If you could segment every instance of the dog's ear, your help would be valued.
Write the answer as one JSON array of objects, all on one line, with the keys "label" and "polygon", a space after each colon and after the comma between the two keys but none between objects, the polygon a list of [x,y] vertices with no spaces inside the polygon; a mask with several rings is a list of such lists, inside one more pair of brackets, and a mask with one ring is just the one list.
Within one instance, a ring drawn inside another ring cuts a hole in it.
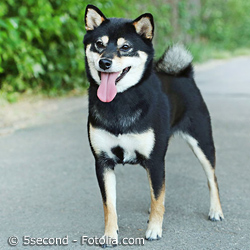
[{"label": "dog's ear", "polygon": [[147,39],[152,40],[154,33],[154,24],[153,17],[150,13],[146,13],[136,18],[133,22],[133,24],[137,33]]},{"label": "dog's ear", "polygon": [[93,5],[89,5],[86,7],[85,16],[85,27],[87,31],[93,30],[99,26],[106,20],[107,20],[103,13],[96,7]]}]

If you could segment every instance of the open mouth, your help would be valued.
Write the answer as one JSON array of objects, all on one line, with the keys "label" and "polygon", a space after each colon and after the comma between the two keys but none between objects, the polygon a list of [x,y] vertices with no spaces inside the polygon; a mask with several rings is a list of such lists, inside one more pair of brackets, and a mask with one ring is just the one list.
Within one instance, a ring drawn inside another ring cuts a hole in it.
[{"label": "open mouth", "polygon": [[[131,67],[127,67],[123,69],[123,70],[118,76],[115,81],[115,84],[117,84],[129,71]],[[101,80],[101,73],[103,73],[99,71],[98,73]],[[111,74],[113,73],[110,72],[106,72]]]},{"label": "open mouth", "polygon": [[117,83],[118,82],[128,73],[131,67],[126,67],[117,78],[115,82]]},{"label": "open mouth", "polygon": [[129,71],[131,67],[127,67],[121,72],[99,72],[100,79],[101,81],[97,91],[97,95],[99,99],[103,102],[111,102],[115,97],[117,93],[117,89],[116,85]]}]

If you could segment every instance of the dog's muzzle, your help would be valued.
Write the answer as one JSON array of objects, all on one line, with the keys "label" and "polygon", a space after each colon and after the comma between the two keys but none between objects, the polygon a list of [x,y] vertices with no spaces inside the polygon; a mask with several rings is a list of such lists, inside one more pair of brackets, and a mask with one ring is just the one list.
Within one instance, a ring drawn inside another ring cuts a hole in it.
[{"label": "dog's muzzle", "polygon": [[100,59],[99,63],[99,67],[104,70],[105,70],[109,69],[112,65],[112,60],[105,58],[101,59]]}]

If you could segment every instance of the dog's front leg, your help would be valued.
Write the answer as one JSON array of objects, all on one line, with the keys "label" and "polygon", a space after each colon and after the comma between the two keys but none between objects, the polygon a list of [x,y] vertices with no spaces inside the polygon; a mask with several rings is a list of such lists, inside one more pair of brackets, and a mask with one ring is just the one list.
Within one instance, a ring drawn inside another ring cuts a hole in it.
[{"label": "dog's front leg", "polygon": [[145,236],[147,240],[157,240],[161,238],[162,236],[162,226],[164,213],[165,209],[164,205],[165,201],[165,175],[164,162],[162,162],[155,165],[152,165],[147,168],[148,177],[150,186],[151,198],[151,202],[150,215],[148,225],[148,227],[146,231],[146,236]]},{"label": "dog's front leg", "polygon": [[116,203],[116,180],[114,170],[114,164],[112,160],[107,160],[102,159],[96,161],[96,173],[103,200],[104,215],[105,223],[105,230],[104,235],[101,239],[100,244],[104,247],[110,246],[114,246],[118,244],[118,226],[117,222]]}]

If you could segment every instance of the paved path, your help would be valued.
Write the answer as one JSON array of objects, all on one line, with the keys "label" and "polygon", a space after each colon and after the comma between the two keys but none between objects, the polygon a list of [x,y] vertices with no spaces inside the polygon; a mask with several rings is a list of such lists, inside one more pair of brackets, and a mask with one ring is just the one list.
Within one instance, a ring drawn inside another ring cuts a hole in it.
[{"label": "paved path", "polygon": [[[53,246],[50,249],[97,249],[93,246],[80,245],[80,237],[85,236],[101,236],[104,231],[102,202],[94,171],[94,161],[89,149],[86,130],[87,114],[87,97],[62,100],[58,102],[58,111],[53,111],[45,116],[37,125],[18,130],[11,134],[0,137],[0,249],[49,249],[45,246],[22,246],[23,236],[52,238],[49,243],[53,243],[53,238],[68,236],[68,246]],[[218,64],[208,64],[204,67],[199,67],[196,74],[196,79],[209,108],[212,118],[214,137],[217,150],[217,173],[225,221],[216,223],[207,220],[209,205],[208,189],[205,176],[201,167],[189,148],[182,140],[177,138],[171,141],[167,156],[166,197],[166,211],[163,228],[163,237],[160,241],[150,242],[145,241],[145,245],[140,247],[132,245],[131,249],[179,249],[199,249],[250,249],[250,183],[249,179],[250,159],[250,57],[242,57]],[[118,166],[116,170],[117,174],[117,190],[118,196],[117,203],[120,231],[120,239],[126,237],[144,237],[148,217],[147,210],[149,206],[149,189],[145,170],[137,166]],[[18,236],[19,244],[15,247],[10,247],[6,240],[11,236]],[[117,249],[123,249],[120,245]]]}]

